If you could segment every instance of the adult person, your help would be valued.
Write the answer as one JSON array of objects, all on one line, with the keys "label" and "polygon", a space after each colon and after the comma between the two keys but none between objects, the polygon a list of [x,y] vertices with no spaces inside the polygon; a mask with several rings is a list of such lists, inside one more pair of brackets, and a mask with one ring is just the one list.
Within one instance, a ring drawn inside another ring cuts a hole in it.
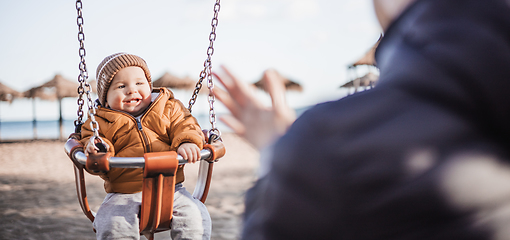
[{"label": "adult person", "polygon": [[[374,0],[374,6],[385,35],[376,52],[376,60],[381,73],[378,85],[372,90],[361,92],[339,100],[317,105],[300,116],[288,129],[265,126],[288,123],[289,118],[278,117],[283,107],[266,109],[254,103],[249,92],[232,74],[218,74],[228,92],[218,92],[217,96],[232,112],[235,120],[226,118],[226,122],[236,130],[254,131],[266,139],[246,135],[249,142],[262,143],[283,134],[272,147],[269,169],[247,193],[242,239],[489,239],[510,239],[510,140],[510,97],[510,1],[502,0]],[[267,82],[277,81],[268,75]],[[275,129],[274,134],[262,131]]]}]

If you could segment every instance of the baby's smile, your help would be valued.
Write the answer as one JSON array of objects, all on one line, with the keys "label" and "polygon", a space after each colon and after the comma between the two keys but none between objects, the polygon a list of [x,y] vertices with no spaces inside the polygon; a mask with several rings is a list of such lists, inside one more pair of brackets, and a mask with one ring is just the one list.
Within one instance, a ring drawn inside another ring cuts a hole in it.
[{"label": "baby's smile", "polygon": [[124,103],[128,104],[137,103],[138,103],[142,100],[138,98],[136,99],[132,99],[124,101]]}]

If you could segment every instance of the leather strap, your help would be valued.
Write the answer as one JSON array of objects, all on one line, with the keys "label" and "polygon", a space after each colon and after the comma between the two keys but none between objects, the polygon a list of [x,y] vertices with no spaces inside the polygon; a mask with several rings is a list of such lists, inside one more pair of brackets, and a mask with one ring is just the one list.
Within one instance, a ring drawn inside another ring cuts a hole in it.
[{"label": "leather strap", "polygon": [[80,164],[72,157],[76,151],[83,151],[83,146],[79,140],[80,136],[76,134],[75,135],[71,134],[70,138],[69,138],[64,147],[69,154],[70,159],[72,160],[74,165],[75,181],[77,194],[81,209],[88,218],[93,222],[95,218],[94,214],[91,210],[88,201],[87,197],[85,179],[84,174],[83,165]]},{"label": "leather strap", "polygon": [[177,154],[174,152],[157,152],[153,153],[148,153],[144,154],[145,164],[142,194],[142,202],[140,216],[140,231],[142,234],[151,236],[156,232],[169,230],[171,222],[173,209],[173,202],[175,187],[175,175],[178,165]]}]

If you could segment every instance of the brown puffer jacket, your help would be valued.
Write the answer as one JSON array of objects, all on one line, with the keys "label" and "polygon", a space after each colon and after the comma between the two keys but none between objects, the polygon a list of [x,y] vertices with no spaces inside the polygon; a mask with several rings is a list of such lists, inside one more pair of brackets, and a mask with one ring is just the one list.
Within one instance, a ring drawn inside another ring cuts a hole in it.
[{"label": "brown puffer jacket", "polygon": [[[183,143],[195,143],[201,150],[204,143],[204,137],[196,120],[184,106],[180,101],[174,98],[173,93],[165,88],[153,89],[153,94],[159,92],[159,96],[154,100],[147,111],[143,114],[139,120],[127,113],[102,107],[98,107],[95,117],[99,125],[99,132],[100,136],[109,146],[109,151],[113,156],[120,157],[143,157],[145,152],[176,151],[179,145]],[[143,169],[139,168],[111,168],[111,170],[105,174],[98,174],[105,181],[104,185],[106,193],[135,193],[142,190]],[[90,118],[82,126],[82,142],[86,148],[93,133],[90,127]],[[184,177],[183,166],[180,166],[176,175],[176,183],[184,182]]]}]

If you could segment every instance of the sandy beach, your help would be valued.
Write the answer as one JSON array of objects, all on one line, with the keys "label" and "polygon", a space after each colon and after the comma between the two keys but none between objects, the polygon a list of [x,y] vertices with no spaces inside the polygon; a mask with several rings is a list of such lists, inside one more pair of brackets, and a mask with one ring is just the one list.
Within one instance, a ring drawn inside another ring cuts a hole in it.
[{"label": "sandy beach", "polygon": [[[40,140],[6,143],[0,143],[0,239],[19,239],[56,240],[63,239],[92,240],[96,238],[91,223],[81,211],[76,195],[72,163],[65,153],[63,147],[65,142],[61,141]],[[239,239],[241,224],[241,215],[244,210],[244,194],[256,178],[259,153],[237,135],[227,133],[222,136],[227,150],[226,154],[214,167],[213,179],[206,205],[212,217],[213,227],[212,239],[218,240]],[[87,187],[89,202],[93,210],[97,210],[105,195],[102,180],[98,177],[87,175]],[[189,192],[193,191],[196,175],[198,171],[198,164],[186,166],[186,180],[185,185]],[[156,239],[170,239],[167,232],[156,234]]]}]

